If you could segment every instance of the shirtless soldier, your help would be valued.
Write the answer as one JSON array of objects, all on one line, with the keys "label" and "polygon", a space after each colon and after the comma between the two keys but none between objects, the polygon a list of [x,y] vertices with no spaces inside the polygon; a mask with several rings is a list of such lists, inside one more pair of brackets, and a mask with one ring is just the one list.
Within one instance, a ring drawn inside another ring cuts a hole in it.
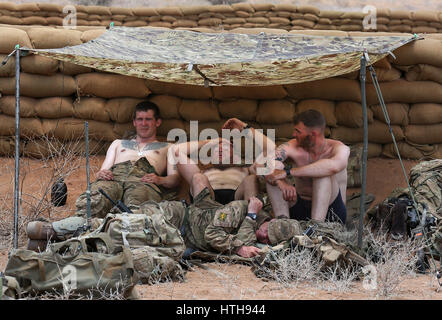
[{"label": "shirtless soldier", "polygon": [[[136,106],[133,117],[133,122],[136,132],[136,137],[130,140],[117,140],[113,141],[106,153],[106,157],[100,169],[96,175],[97,181],[91,184],[91,216],[103,218],[113,206],[97,189],[102,188],[114,201],[121,200],[130,208],[148,200],[161,201],[167,189],[174,188],[179,185],[180,178],[175,166],[167,162],[167,152],[171,144],[157,141],[156,134],[157,129],[161,124],[158,107],[151,101],[143,101]],[[86,216],[86,193],[84,193],[76,200],[77,215]]]},{"label": "shirtless soldier", "polygon": [[[173,147],[178,161],[178,170],[181,176],[187,181],[190,186],[190,193],[192,198],[199,193],[196,189],[202,190],[201,186],[207,187],[214,200],[221,204],[226,204],[235,200],[248,200],[252,197],[258,195],[258,184],[253,165],[235,165],[236,161],[232,144],[227,140],[220,138],[208,140],[198,141],[193,141],[176,145]],[[267,137],[251,128],[245,123],[233,117],[225,122],[222,129],[237,129],[241,132],[243,130],[248,130],[248,134],[252,136],[256,143],[262,143],[261,148],[265,148]],[[187,156],[202,148],[204,146],[211,148],[211,164],[204,166],[200,166]]]},{"label": "shirtless soldier", "polygon": [[[325,120],[322,114],[315,110],[308,110],[297,115],[294,120],[294,126],[293,139],[279,146],[275,153],[276,168],[273,173],[265,176],[267,190],[275,216],[283,216],[298,220],[337,221],[345,224],[346,218],[346,208],[347,166],[350,149],[340,141],[324,138]],[[294,164],[293,169],[281,163],[290,158]],[[287,176],[293,176],[295,185],[288,182]]]}]

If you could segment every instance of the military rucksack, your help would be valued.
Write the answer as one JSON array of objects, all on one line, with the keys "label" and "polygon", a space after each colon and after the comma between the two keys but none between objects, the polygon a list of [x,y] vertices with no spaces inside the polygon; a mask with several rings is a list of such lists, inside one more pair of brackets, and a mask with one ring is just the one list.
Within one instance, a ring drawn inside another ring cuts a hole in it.
[{"label": "military rucksack", "polygon": [[174,259],[180,258],[185,249],[184,241],[179,230],[166,220],[162,212],[159,210],[145,214],[108,214],[105,219],[101,231],[107,233],[110,237],[114,245],[119,246],[125,246],[131,249],[139,248],[147,246],[156,248],[161,253]]},{"label": "military rucksack", "polygon": [[73,238],[62,242],[50,244],[46,251],[40,253],[23,249],[13,249],[5,271],[6,275],[16,278],[20,287],[28,294],[35,295],[50,293],[54,294],[85,295],[93,297],[102,297],[108,294],[117,293],[126,298],[130,297],[137,280],[133,264],[132,254],[128,248],[114,246],[107,234],[97,233],[77,238]]},{"label": "military rucksack", "polygon": [[17,281],[14,277],[7,276],[2,272],[0,272],[0,300],[11,300],[20,299],[22,295],[21,292],[22,291]]}]

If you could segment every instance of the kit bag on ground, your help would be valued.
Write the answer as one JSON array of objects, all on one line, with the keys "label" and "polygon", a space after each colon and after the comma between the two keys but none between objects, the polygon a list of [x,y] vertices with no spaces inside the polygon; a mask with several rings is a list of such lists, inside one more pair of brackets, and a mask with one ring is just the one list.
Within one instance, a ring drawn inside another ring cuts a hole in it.
[{"label": "kit bag on ground", "polygon": [[13,249],[4,274],[15,278],[24,292],[33,295],[48,293],[62,293],[72,295],[80,294],[95,298],[104,296],[108,294],[120,294],[126,298],[130,298],[134,287],[138,279],[134,269],[132,254],[128,248],[114,246],[108,234],[99,233],[88,235],[84,237],[74,238],[62,242],[50,244],[46,251],[40,253],[23,249]]}]

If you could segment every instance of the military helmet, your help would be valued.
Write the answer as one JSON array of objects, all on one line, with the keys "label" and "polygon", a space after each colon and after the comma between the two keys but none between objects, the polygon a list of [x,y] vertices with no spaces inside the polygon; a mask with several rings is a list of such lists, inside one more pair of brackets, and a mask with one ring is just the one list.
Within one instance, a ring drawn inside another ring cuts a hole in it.
[{"label": "military helmet", "polygon": [[268,229],[268,236],[271,243],[273,245],[277,244],[282,241],[287,240],[297,235],[302,235],[302,228],[299,221],[292,219],[284,218],[279,219],[272,219],[269,224]]}]

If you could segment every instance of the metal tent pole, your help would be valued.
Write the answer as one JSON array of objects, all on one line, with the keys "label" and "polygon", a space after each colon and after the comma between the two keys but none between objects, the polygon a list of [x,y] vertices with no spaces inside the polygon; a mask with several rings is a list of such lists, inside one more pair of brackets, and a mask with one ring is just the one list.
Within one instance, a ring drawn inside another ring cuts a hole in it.
[{"label": "metal tent pole", "polygon": [[89,154],[89,147],[88,126],[88,121],[86,121],[85,124],[85,140],[86,144],[85,148],[86,158],[86,168],[87,188],[86,194],[87,196],[87,219],[86,226],[88,229],[91,225],[91,201],[90,180],[90,175]]},{"label": "metal tent pole", "polygon": [[367,152],[368,154],[368,123],[367,116],[366,93],[366,66],[368,59],[368,55],[364,52],[360,60],[360,72],[361,94],[362,100],[363,122],[363,141],[362,164],[362,183],[361,188],[360,207],[360,211],[358,233],[358,247],[362,249],[362,240],[363,226],[365,211],[365,204],[366,182]]},{"label": "metal tent pole", "polygon": [[16,101],[15,124],[15,179],[14,183],[15,187],[14,192],[14,219],[13,242],[14,249],[18,248],[18,222],[19,200],[19,176],[20,138],[20,50],[18,44],[15,49],[16,59],[16,74],[15,72],[16,80]]}]

